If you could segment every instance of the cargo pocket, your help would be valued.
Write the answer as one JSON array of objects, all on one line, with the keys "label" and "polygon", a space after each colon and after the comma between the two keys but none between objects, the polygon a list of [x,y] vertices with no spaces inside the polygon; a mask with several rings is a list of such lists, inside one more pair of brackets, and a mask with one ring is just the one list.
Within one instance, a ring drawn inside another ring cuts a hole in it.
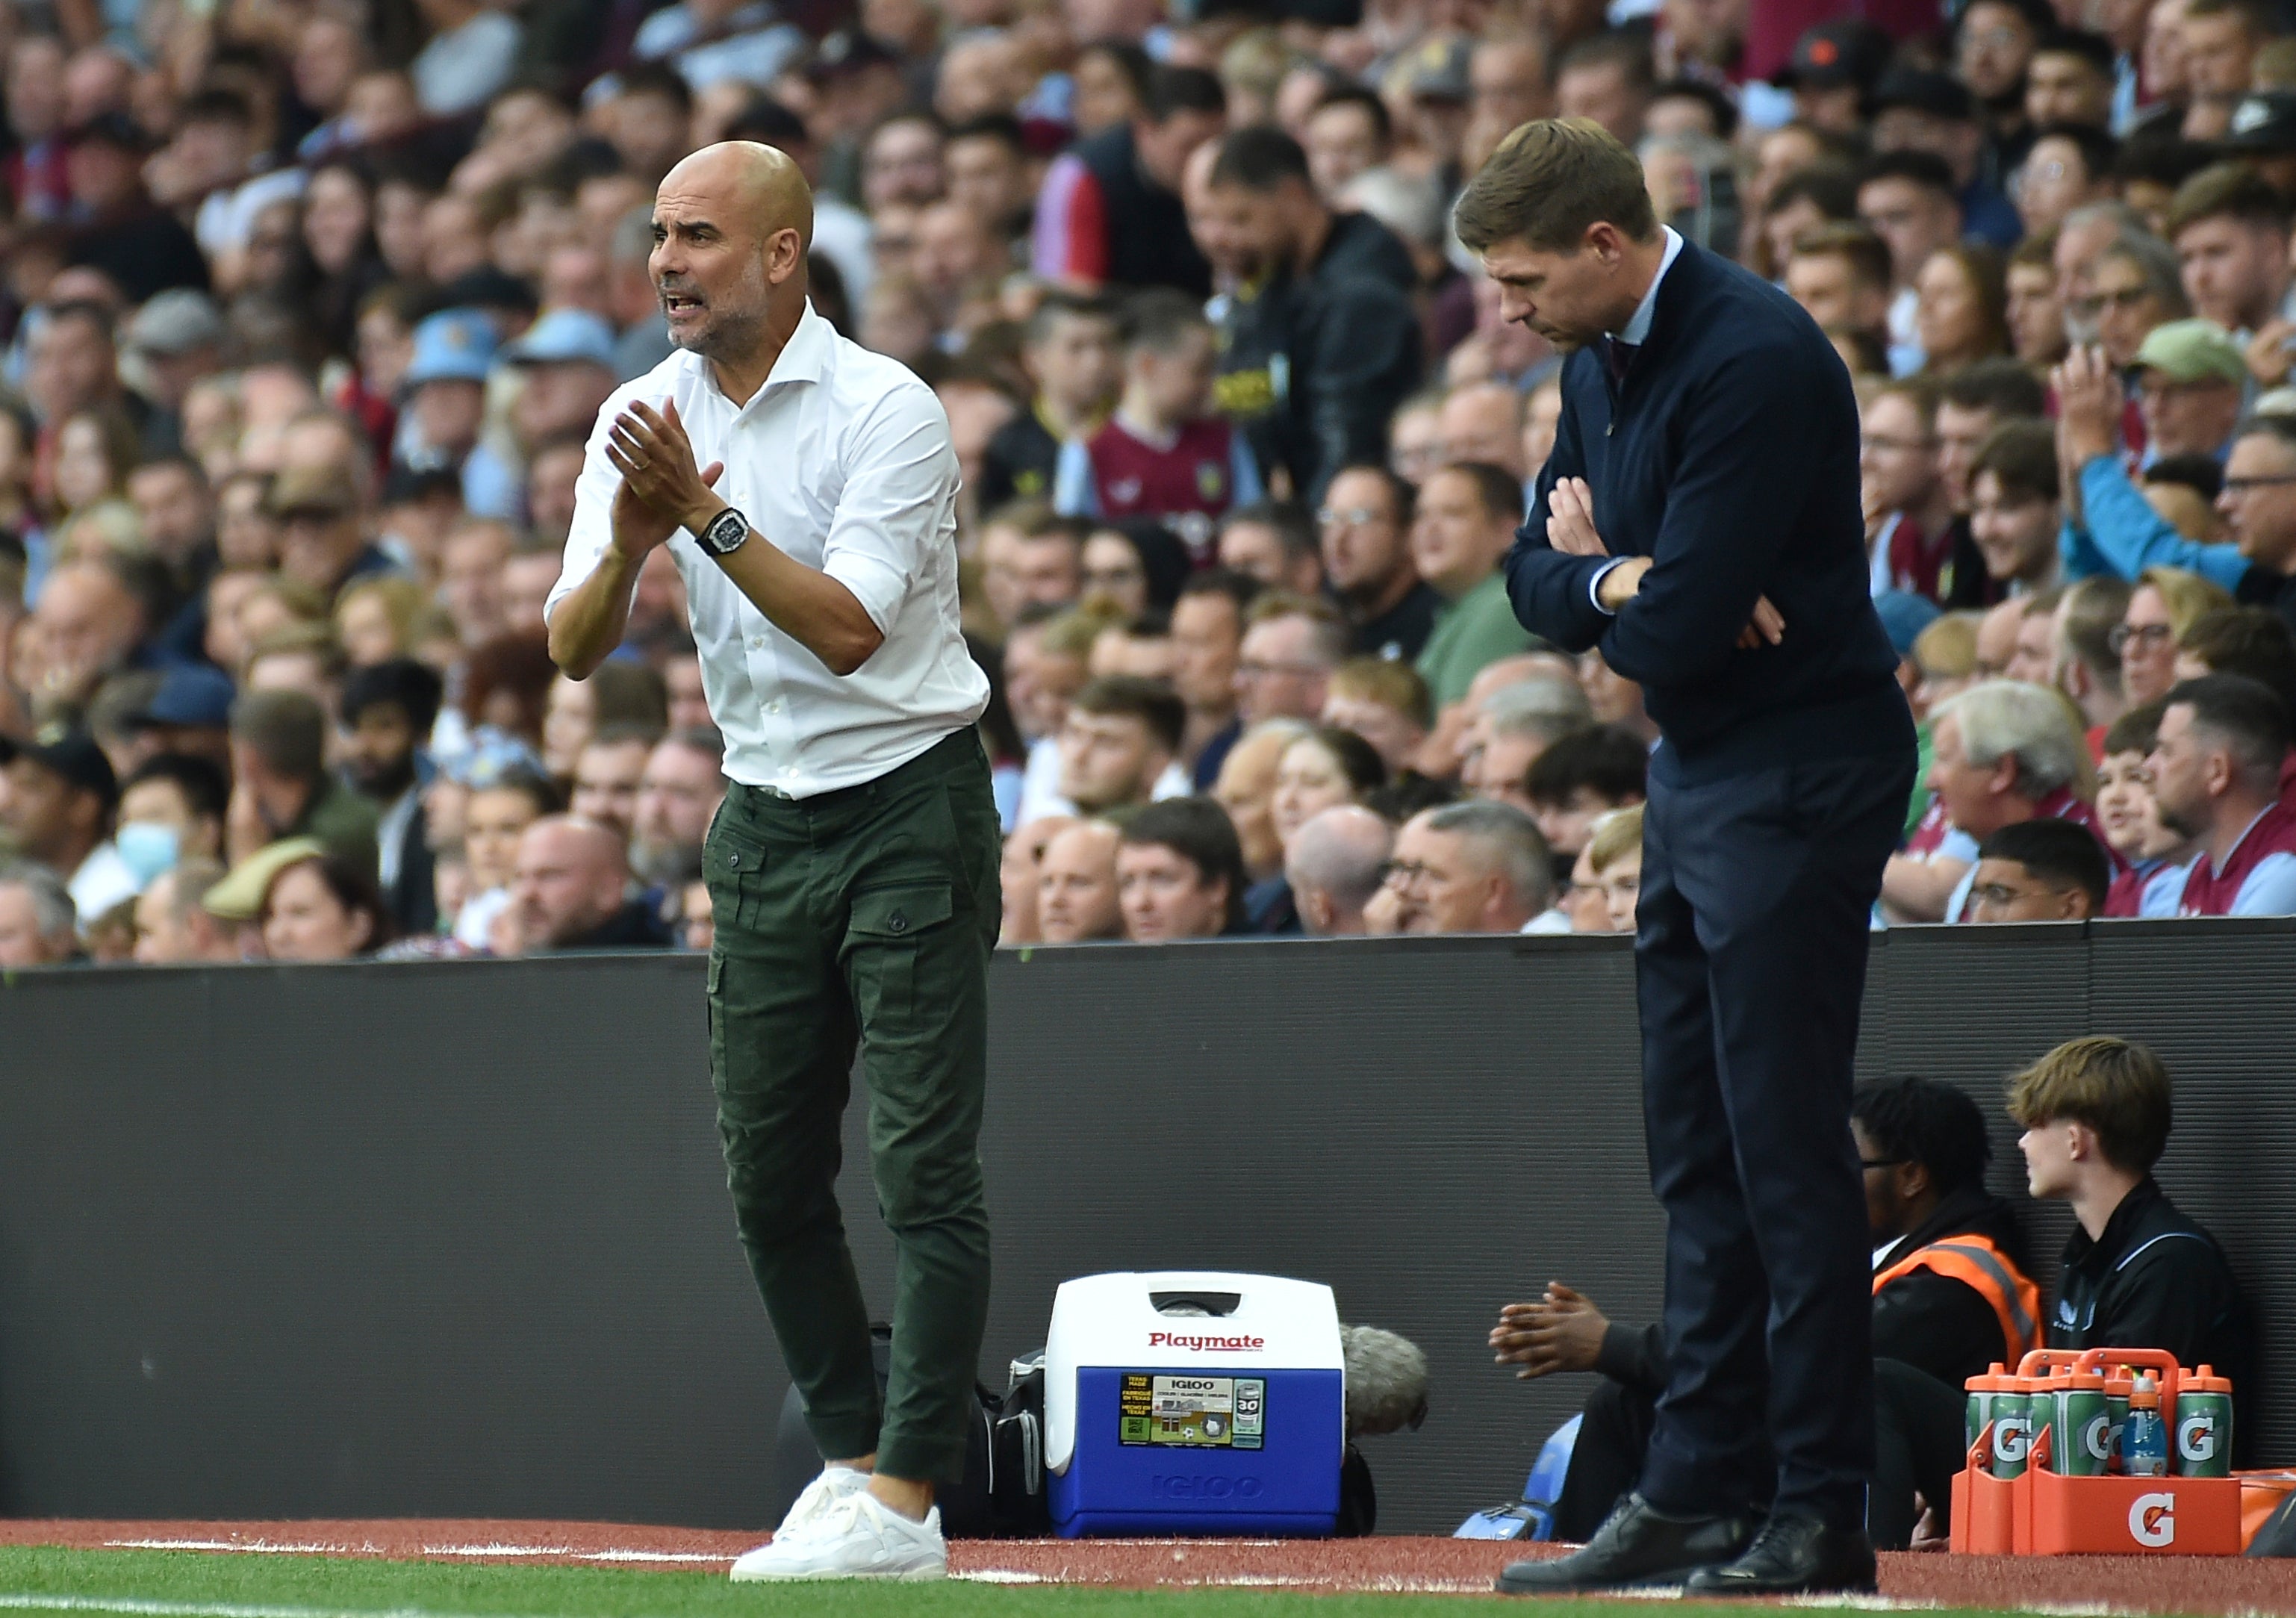
[{"label": "cargo pocket", "polygon": [[954,914],[950,886],[946,881],[865,891],[854,895],[846,942],[850,979],[865,1031],[873,1040],[910,1032],[918,1011],[916,1001],[917,957],[936,929],[945,926]]}]

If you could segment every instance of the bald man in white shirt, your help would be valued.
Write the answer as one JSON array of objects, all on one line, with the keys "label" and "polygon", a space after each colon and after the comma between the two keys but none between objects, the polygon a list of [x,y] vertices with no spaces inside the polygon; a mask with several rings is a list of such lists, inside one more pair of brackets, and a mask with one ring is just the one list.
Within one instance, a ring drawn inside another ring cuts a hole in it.
[{"label": "bald man in white shirt", "polygon": [[[988,690],[961,636],[955,534],[958,470],[947,418],[931,390],[902,365],[845,341],[807,301],[811,194],[793,162],[771,146],[726,142],[688,156],[660,184],[650,268],[677,353],[606,401],[588,445],[562,576],[546,609],[553,657],[570,676],[586,678],[620,643],[641,565],[666,545],[684,578],[711,714],[725,737],[728,791],[704,850],[716,932],[708,974],[713,1080],[739,1230],[825,1466],[767,1546],[737,1560],[734,1579],[934,1578],[947,1570],[933,1484],[959,1478],[987,1302],[989,1249],[978,1150],[987,1057],[987,963],[999,927],[998,825],[976,722]],[[868,1067],[873,1179],[898,1255],[890,1384],[880,1406],[864,1304],[832,1189],[856,1048]]]}]

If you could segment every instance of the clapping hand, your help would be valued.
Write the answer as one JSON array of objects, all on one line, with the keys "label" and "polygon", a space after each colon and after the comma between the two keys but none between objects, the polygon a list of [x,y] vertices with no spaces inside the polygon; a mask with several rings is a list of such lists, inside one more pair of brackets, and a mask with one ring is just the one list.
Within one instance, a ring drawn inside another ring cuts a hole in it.
[{"label": "clapping hand", "polygon": [[674,402],[666,398],[660,412],[642,401],[634,401],[613,421],[606,448],[607,456],[624,479],[615,501],[614,525],[617,544],[635,558],[668,539],[680,526],[698,531],[718,505],[711,488],[725,469],[722,461],[697,470],[694,453]]},{"label": "clapping hand", "polygon": [[1517,1378],[1528,1380],[1562,1371],[1594,1370],[1609,1322],[1590,1300],[1562,1283],[1551,1282],[1538,1302],[1505,1305],[1488,1339],[1497,1363],[1521,1365]]},{"label": "clapping hand", "polygon": [[[1606,557],[1611,554],[1595,527],[1590,485],[1582,478],[1559,478],[1550,493],[1547,536],[1551,547],[1566,554],[1587,557]],[[1636,595],[1653,560],[1646,555],[1624,558],[1602,576],[1597,596],[1604,608],[1615,613]],[[1735,641],[1740,649],[1751,649],[1780,642],[1785,624],[1776,608],[1764,596],[1758,600],[1751,619]]]},{"label": "clapping hand", "polygon": [[2108,358],[2101,348],[2074,348],[2052,372],[2051,380],[2058,400],[2058,436],[2063,462],[2074,472],[2097,456],[2112,455],[2117,446],[2123,409],[2122,388]]}]

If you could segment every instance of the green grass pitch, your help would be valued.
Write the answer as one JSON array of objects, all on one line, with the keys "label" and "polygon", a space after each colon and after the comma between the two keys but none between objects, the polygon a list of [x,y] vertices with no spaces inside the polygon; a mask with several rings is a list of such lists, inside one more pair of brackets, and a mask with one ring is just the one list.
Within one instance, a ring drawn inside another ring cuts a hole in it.
[{"label": "green grass pitch", "polygon": [[[1131,1590],[1076,1586],[1005,1586],[964,1581],[896,1585],[819,1583],[782,1587],[733,1584],[721,1574],[554,1566],[488,1566],[279,1555],[0,1548],[0,1618],[42,1613],[66,1618],[1431,1618],[1480,1597],[1420,1594],[1324,1594],[1226,1589]],[[1538,1618],[1616,1618],[1632,1610],[1614,1602],[1540,1602]],[[1746,1607],[1666,1604],[1683,1618],[1746,1617]]]}]

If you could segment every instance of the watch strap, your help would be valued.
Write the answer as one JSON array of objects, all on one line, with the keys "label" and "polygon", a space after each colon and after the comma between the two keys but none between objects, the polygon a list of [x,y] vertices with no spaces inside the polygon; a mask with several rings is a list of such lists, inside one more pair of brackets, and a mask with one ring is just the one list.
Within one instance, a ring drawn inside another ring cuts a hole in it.
[{"label": "watch strap", "polygon": [[739,547],[748,538],[750,529],[746,517],[737,509],[729,505],[715,516],[696,537],[701,548],[714,556],[722,556]]}]

